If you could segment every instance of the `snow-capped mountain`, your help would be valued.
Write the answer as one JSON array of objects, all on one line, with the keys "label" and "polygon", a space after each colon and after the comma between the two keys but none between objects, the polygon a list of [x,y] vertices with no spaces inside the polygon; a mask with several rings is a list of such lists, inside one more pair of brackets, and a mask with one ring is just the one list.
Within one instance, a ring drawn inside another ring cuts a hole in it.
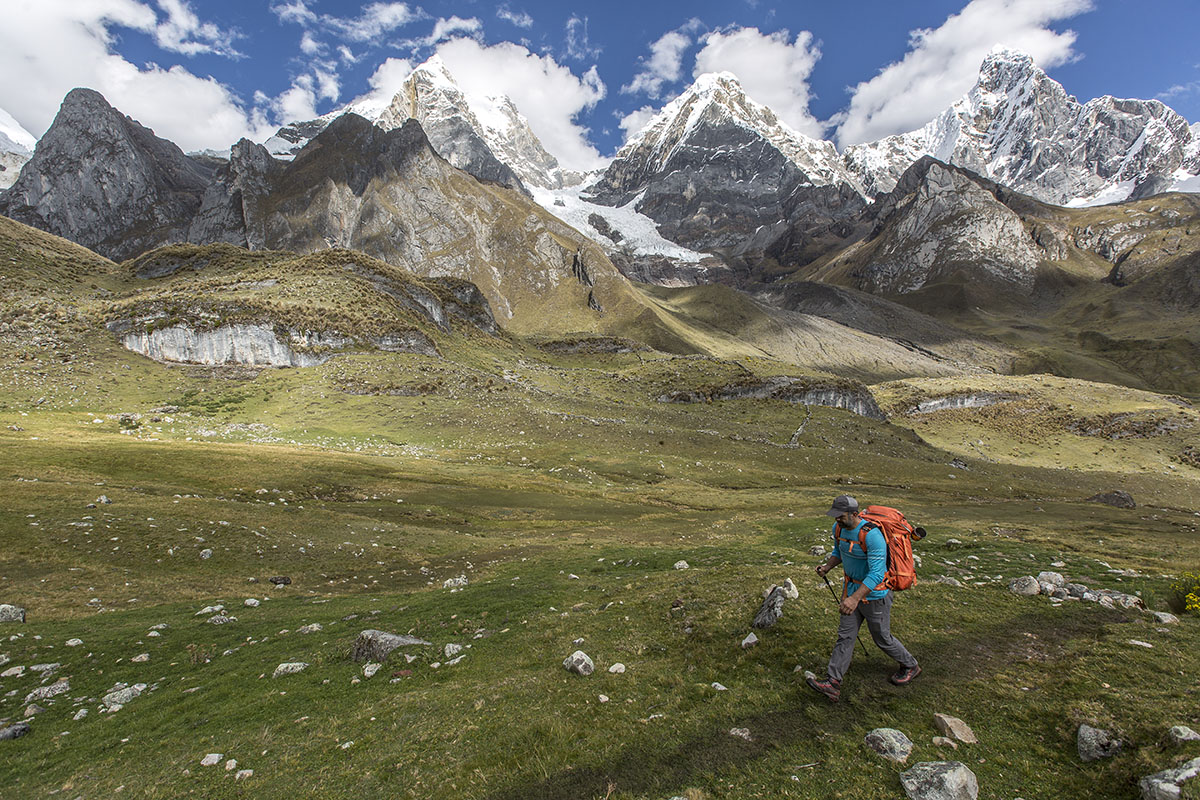
[{"label": "snow-capped mountain", "polygon": [[908,166],[924,155],[971,170],[1040,200],[1059,205],[1095,205],[1175,189],[1200,191],[1200,149],[1196,128],[1158,100],[1129,100],[1104,96],[1082,104],[1035,64],[1026,53],[999,48],[985,58],[975,87],[922,129],[845,149],[845,165],[860,177],[864,189],[871,194],[890,191]]},{"label": "snow-capped mountain", "polygon": [[385,130],[395,129],[412,117],[420,122],[436,152],[452,164],[483,180],[502,183],[513,188],[537,187],[555,189],[563,186],[564,177],[556,159],[546,151],[526,120],[507,96],[474,96],[464,92],[439,56],[435,55],[414,69],[395,96],[387,103],[370,100],[350,104],[316,119],[288,124],[263,144],[275,158],[288,160],[335,119],[347,113],[359,114]]},{"label": "snow-capped mountain", "polygon": [[735,76],[726,72],[701,75],[689,89],[670,103],[620,151],[598,180],[585,189],[585,197],[603,205],[632,207],[654,220],[665,238],[697,250],[726,249],[779,255],[778,247],[786,248],[788,257],[803,260],[816,243],[846,234],[833,232],[860,211],[865,203],[856,177],[848,171],[831,142],[812,139],[791,129],[769,108],[749,98]]},{"label": "snow-capped mountain", "polygon": [[35,137],[27,131],[4,109],[0,109],[0,189],[8,188],[16,181],[22,167],[32,156],[36,141]]}]

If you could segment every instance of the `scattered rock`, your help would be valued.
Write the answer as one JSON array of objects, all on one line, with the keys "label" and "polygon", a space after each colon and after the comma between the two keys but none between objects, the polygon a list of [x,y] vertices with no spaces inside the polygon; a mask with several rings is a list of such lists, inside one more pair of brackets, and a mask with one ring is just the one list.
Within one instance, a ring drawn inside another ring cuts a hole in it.
[{"label": "scattered rock", "polygon": [[1153,612],[1153,617],[1158,624],[1177,624],[1179,621],[1179,617],[1167,612]]},{"label": "scattered rock", "polygon": [[[457,655],[463,651],[463,646],[455,643],[447,643],[444,647],[443,654],[444,652],[444,658],[450,659]],[[576,644],[581,643],[577,639]]]},{"label": "scattered rock", "polygon": [[978,742],[977,738],[969,726],[959,718],[939,713],[934,713],[934,726],[945,736],[967,744],[974,744]]},{"label": "scattered rock", "polygon": [[368,661],[384,663],[391,652],[399,647],[418,645],[427,646],[433,643],[412,636],[395,634],[376,630],[364,630],[358,635],[352,648],[350,656],[353,661],[360,662]]},{"label": "scattered rock", "polygon": [[26,707],[23,715],[27,718],[45,712],[45,708],[36,704],[31,704]]},{"label": "scattered rock", "polygon": [[674,569],[679,570],[685,570],[689,568],[688,564],[685,560],[681,560],[676,562],[673,566]]},{"label": "scattered rock", "polygon": [[147,653],[142,653],[130,659],[132,663],[144,663],[150,661],[150,655]]},{"label": "scattered rock", "polygon": [[1008,589],[1015,594],[1022,596],[1034,596],[1040,594],[1041,588],[1037,579],[1032,576],[1023,576],[1009,581]]},{"label": "scattered rock", "polygon": [[382,663],[368,662],[363,667],[363,676],[368,679],[372,678],[382,667]]},{"label": "scattered rock", "polygon": [[602,704],[609,702],[611,698],[601,693],[598,697],[599,702]]},{"label": "scattered rock", "polygon": [[286,586],[292,584],[291,578],[287,576],[273,576],[268,579],[269,582],[276,586]]},{"label": "scattered rock", "polygon": [[146,689],[146,684],[139,683],[132,686],[126,686],[125,684],[119,683],[110,690],[101,700],[109,712],[114,712],[141,694]]},{"label": "scattered rock", "polygon": [[1200,741],[1200,735],[1189,727],[1181,725],[1171,727],[1168,734],[1172,742],[1177,745],[1190,741]]},{"label": "scattered rock", "polygon": [[585,676],[592,674],[594,670],[594,664],[591,658],[583,651],[577,650],[563,661],[564,668],[573,673]]},{"label": "scattered rock", "polygon": [[758,637],[752,632],[742,640],[741,645],[742,649],[748,649],[756,645],[759,641]]},{"label": "scattered rock", "polygon": [[626,670],[626,666],[622,663],[618,662],[609,667],[608,671],[613,674],[623,674]]},{"label": "scattered rock", "polygon": [[82,640],[78,638],[73,638],[65,641],[65,646],[70,647],[74,647],[79,646],[83,644]]},{"label": "scattered rock", "polygon": [[194,614],[194,616],[198,616],[216,614],[224,611],[225,609],[224,605],[215,605],[213,606],[207,606]]},{"label": "scattered rock", "polygon": [[7,604],[0,604],[0,623],[7,622],[17,622],[24,623],[26,620],[26,612],[24,608],[15,605]]},{"label": "scattered rock", "polygon": [[40,702],[64,693],[70,691],[70,686],[69,679],[63,678],[53,684],[35,689],[27,694],[23,702],[26,704],[33,702]]},{"label": "scattered rock", "polygon": [[302,634],[309,634],[322,631],[324,627],[319,623],[310,623],[297,629],[297,633]]},{"label": "scattered rock", "polygon": [[748,728],[733,728],[728,732],[733,737],[742,739],[748,742],[752,742],[753,738],[751,732]]},{"label": "scattered rock", "polygon": [[[1143,800],[1178,800],[1182,794],[1183,785],[1196,779],[1200,774],[1200,758],[1195,758],[1174,769],[1168,769],[1144,778],[1139,781]],[[0,738],[4,738],[1,731]]]},{"label": "scattered rock", "polygon": [[212,548],[206,548],[200,551],[199,556],[202,560],[206,560],[211,558],[213,554]]},{"label": "scattered rock", "polygon": [[782,609],[785,598],[783,587],[775,586],[770,591],[756,615],[752,623],[753,627],[761,629],[768,628],[776,624],[782,615]]},{"label": "scattered rock", "polygon": [[787,578],[782,586],[785,598],[794,600],[799,598],[799,592],[798,588],[794,583],[791,578]]},{"label": "scattered rock", "polygon": [[22,676],[25,670],[25,666],[14,666],[0,673],[0,677],[18,677]]},{"label": "scattered rock", "polygon": [[285,675],[296,674],[306,669],[310,665],[305,662],[286,662],[278,665],[271,678],[277,678]]},{"label": "scattered rock", "polygon": [[244,769],[238,771],[235,776],[235,780],[242,780],[247,779],[253,776],[254,771],[250,769]]},{"label": "scattered rock", "polygon": [[244,606],[249,607],[260,607],[260,601],[255,598],[248,598],[244,600]]},{"label": "scattered rock", "polygon": [[944,747],[949,747],[955,750],[958,750],[958,744],[952,739],[942,736],[936,736],[932,738],[932,742],[935,746]]},{"label": "scattered rock", "polygon": [[1087,502],[1094,502],[1108,505],[1119,508],[1130,509],[1136,508],[1136,503],[1130,494],[1122,490],[1112,490],[1114,491],[1099,493],[1086,499]]},{"label": "scattered rock", "polygon": [[815,556],[822,556],[826,555],[827,550],[824,546],[818,545],[812,546],[809,551],[809,554]]},{"label": "scattered rock", "polygon": [[1048,583],[1057,588],[1066,586],[1066,581],[1061,573],[1049,571],[1043,571],[1038,574],[1036,579],[1039,583]]},{"label": "scattered rock", "polygon": [[903,732],[890,728],[879,728],[873,730],[866,735],[864,742],[877,753],[890,760],[897,763],[902,763],[906,762],[913,748],[913,743]]},{"label": "scattered rock", "polygon": [[238,618],[219,614],[211,617],[207,620],[208,623],[218,625],[226,624],[232,622],[236,622]]},{"label": "scattered rock", "polygon": [[223,756],[221,753],[209,753],[201,761],[201,766],[214,766],[219,763]]},{"label": "scattered rock", "polygon": [[1079,756],[1082,761],[1087,762],[1114,756],[1121,750],[1121,742],[1106,730],[1095,728],[1087,724],[1080,724],[1077,734],[1077,748]]},{"label": "scattered rock", "polygon": [[31,730],[31,726],[25,722],[19,722],[0,729],[0,740],[10,740],[19,738],[28,734]]},{"label": "scattered rock", "polygon": [[978,800],[978,783],[975,774],[961,762],[950,761],[948,762],[926,762],[918,763],[900,775],[902,785],[910,800]]},{"label": "scattered rock", "polygon": [[236,770],[237,766],[237,761],[234,759],[230,759],[225,762],[225,769],[227,772]]},{"label": "scattered rock", "polygon": [[948,585],[957,588],[962,588],[963,584],[955,578],[943,575],[939,575],[935,582],[938,583]]},{"label": "scattered rock", "polygon": [[718,682],[713,682],[711,685],[712,688],[717,691],[728,691],[727,687]]},{"label": "scattered rock", "polygon": [[80,721],[88,715],[89,711],[87,708],[82,708],[77,711],[73,717],[72,716],[73,721]]},{"label": "scattered rock", "polygon": [[443,582],[443,588],[448,589],[459,589],[467,587],[469,584],[469,579],[464,575],[460,575],[460,576],[448,579]]}]

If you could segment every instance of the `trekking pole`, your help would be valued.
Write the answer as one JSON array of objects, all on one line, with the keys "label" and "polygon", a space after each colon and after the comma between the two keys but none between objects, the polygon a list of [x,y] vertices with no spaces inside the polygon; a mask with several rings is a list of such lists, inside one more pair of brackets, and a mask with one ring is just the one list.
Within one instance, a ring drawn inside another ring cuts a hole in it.
[{"label": "trekking pole", "polygon": [[[834,590],[826,575],[822,575],[822,577],[830,591],[836,603],[840,603]],[[856,631],[856,638],[863,650],[865,656],[868,654],[864,644],[862,643],[861,638]]]}]

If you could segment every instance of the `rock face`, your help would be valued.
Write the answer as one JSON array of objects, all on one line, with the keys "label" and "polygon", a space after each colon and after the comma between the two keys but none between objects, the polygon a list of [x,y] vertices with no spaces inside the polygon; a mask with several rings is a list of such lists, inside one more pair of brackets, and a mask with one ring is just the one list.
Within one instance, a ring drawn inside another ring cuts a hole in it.
[{"label": "rock face", "polygon": [[1094,502],[1108,505],[1119,508],[1131,509],[1136,508],[1136,503],[1130,494],[1122,490],[1112,490],[1114,491],[1100,493],[1087,498],[1087,502]]},{"label": "rock face", "polygon": [[901,782],[907,796],[912,800],[978,800],[978,783],[975,774],[961,762],[926,762],[918,763],[900,775]]},{"label": "rock face", "polygon": [[74,89],[67,95],[51,127],[40,141],[17,181],[0,196],[0,213],[16,220],[69,239],[118,261],[164,243],[183,240],[211,176],[211,169],[185,155],[176,145],[155,136],[152,131],[114,109],[99,93],[88,89]]},{"label": "rock face", "polygon": [[782,612],[785,596],[783,587],[776,586],[768,594],[752,623],[753,627],[762,629],[773,626],[782,616]]},{"label": "rock face", "polygon": [[[1185,784],[1194,784],[1200,776],[1200,757],[1189,761],[1179,767],[1162,771],[1146,777],[1139,781],[1139,786],[1143,800],[1178,800],[1182,795],[1182,791]],[[0,732],[1,738],[4,732]]]},{"label": "rock face", "polygon": [[418,645],[425,647],[432,643],[409,635],[399,635],[382,631],[370,629],[361,632],[354,643],[350,656],[355,662],[384,662],[392,651],[399,647]]},{"label": "rock face", "polygon": [[783,124],[770,109],[750,99],[732,73],[703,74],[685,93],[670,103],[620,151],[599,179],[585,190],[590,200],[604,205],[623,206],[636,200],[634,208],[656,222],[663,237],[696,250],[732,249],[742,253],[768,253],[780,260],[804,264],[830,243],[850,234],[850,222],[866,205],[854,178],[844,167],[831,143],[805,137]]},{"label": "rock face", "polygon": [[859,415],[879,420],[887,419],[866,386],[851,384],[844,385],[822,384],[812,379],[780,376],[706,389],[673,391],[658,397],[659,402],[677,402],[681,403],[736,399],[774,399],[802,405],[816,405],[843,409]]},{"label": "rock face", "polygon": [[1184,119],[1159,101],[1124,100],[1106,96],[1081,104],[1036,66],[1029,56],[1013,50],[995,50],[983,61],[975,88],[920,130],[845,149],[846,166],[858,175],[868,194],[889,192],[907,167],[924,155],[967,168],[1038,199],[1058,205],[1079,205],[1112,202],[1166,190],[1200,172],[1193,133]]}]

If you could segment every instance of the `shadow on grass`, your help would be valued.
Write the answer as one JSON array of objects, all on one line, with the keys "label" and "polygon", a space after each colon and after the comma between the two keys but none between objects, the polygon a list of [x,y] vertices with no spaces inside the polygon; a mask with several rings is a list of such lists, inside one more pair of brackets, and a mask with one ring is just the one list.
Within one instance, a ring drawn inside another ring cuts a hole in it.
[{"label": "shadow on grass", "polygon": [[[917,655],[926,667],[919,684],[903,689],[892,687],[883,679],[896,665],[880,661],[881,653],[872,646],[871,662],[866,663],[861,651],[856,651],[857,679],[837,707],[805,688],[798,678],[795,707],[741,718],[728,726],[749,728],[757,738],[749,742],[730,735],[728,727],[705,732],[674,749],[659,751],[633,743],[606,766],[564,770],[541,780],[511,786],[488,796],[488,800],[587,800],[605,798],[618,791],[629,794],[678,794],[730,769],[743,768],[773,752],[824,738],[827,730],[845,730],[868,704],[873,712],[903,711],[898,707],[913,700],[936,704],[940,686],[989,677],[1008,665],[1031,657],[1029,632],[1037,631],[1035,658],[1053,659],[1052,650],[1075,638],[1104,639],[1104,624],[1124,621],[1122,612],[1106,612],[1098,607],[1086,613],[1063,616],[1054,627],[1047,627],[1044,614],[1026,613],[970,634],[945,636],[935,648],[926,647]],[[828,714],[829,725],[813,725],[812,706]],[[929,716],[940,709],[929,707]]]}]

